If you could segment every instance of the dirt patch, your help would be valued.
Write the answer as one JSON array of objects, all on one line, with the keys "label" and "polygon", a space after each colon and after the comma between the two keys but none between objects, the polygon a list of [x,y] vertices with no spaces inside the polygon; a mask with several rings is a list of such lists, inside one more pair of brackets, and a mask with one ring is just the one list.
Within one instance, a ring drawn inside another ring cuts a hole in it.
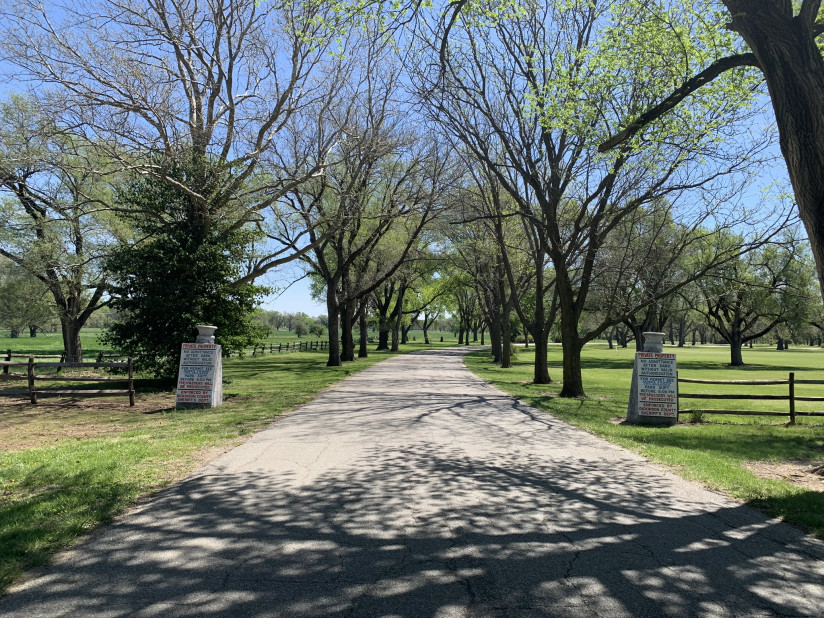
[{"label": "dirt patch", "polygon": [[813,491],[824,492],[824,463],[820,460],[798,460],[792,461],[771,462],[767,461],[747,462],[743,467],[761,478],[786,481],[802,488]]},{"label": "dirt patch", "polygon": [[174,393],[151,393],[138,395],[134,407],[130,407],[127,397],[44,398],[36,406],[25,400],[0,397],[0,451],[9,452],[41,447],[65,439],[85,439],[115,434],[131,429],[150,415],[174,408]]}]

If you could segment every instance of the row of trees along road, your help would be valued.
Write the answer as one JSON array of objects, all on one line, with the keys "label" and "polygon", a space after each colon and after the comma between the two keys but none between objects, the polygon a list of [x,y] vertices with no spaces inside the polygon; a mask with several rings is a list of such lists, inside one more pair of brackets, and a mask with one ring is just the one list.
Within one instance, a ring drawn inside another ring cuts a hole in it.
[{"label": "row of trees along road", "polygon": [[[477,163],[482,192],[507,194],[491,200],[492,209],[478,214],[496,220],[519,217],[532,247],[534,299],[531,316],[524,321],[532,326],[536,349],[535,383],[551,381],[546,365],[548,327],[546,295],[552,291],[551,309],[557,304],[564,355],[562,396],[584,396],[580,358],[581,347],[613,324],[622,321],[628,308],[606,313],[603,322],[584,334],[578,327],[598,277],[599,258],[609,238],[638,213],[665,209],[666,217],[645,217],[645,223],[677,221],[679,234],[669,239],[668,251],[676,256],[701,237],[755,223],[740,210],[730,207],[737,177],[758,157],[759,147],[747,147],[732,130],[750,114],[752,76],[735,73],[700,100],[660,117],[653,133],[604,154],[597,147],[617,128],[630,122],[634,109],[642,108],[702,59],[704,51],[698,44],[685,50],[683,36],[638,19],[631,5],[619,3],[540,3],[508,6],[486,21],[475,20],[471,10],[447,36],[444,22],[420,22],[415,42],[429,61],[417,64],[413,73],[419,99],[431,118],[445,128]],[[710,254],[653,297],[640,300],[641,305],[653,303],[754,245],[748,243]],[[700,17],[685,13],[679,23],[685,29],[704,27]],[[506,249],[500,259],[512,288],[516,288]],[[693,193],[684,211],[679,209],[684,193]],[[767,238],[756,234],[750,242],[758,244]],[[653,226],[644,233],[658,235]],[[498,246],[507,247],[500,235]]]},{"label": "row of trees along road", "polygon": [[[741,46],[734,31],[706,28],[722,18],[725,8],[707,0],[671,2],[501,2],[491,7],[471,0],[435,4],[433,11],[419,3],[211,1],[186,3],[105,0],[46,7],[33,0],[23,0],[2,10],[0,53],[18,84],[30,84],[30,94],[7,102],[0,126],[4,233],[0,253],[47,285],[61,313],[66,351],[80,357],[78,331],[97,308],[112,303],[123,321],[108,336],[146,366],[170,376],[177,339],[200,320],[230,322],[248,312],[262,292],[253,282],[273,268],[299,259],[323,286],[329,321],[331,366],[354,358],[353,325],[376,308],[383,333],[400,333],[403,316],[437,311],[437,298],[451,288],[460,322],[467,331],[490,325],[495,361],[509,363],[506,331],[514,311],[536,342],[535,382],[548,383],[547,342],[557,315],[563,349],[563,396],[584,396],[579,353],[584,344],[617,325],[655,323],[664,303],[771,240],[788,219],[779,202],[762,212],[741,202],[749,176],[768,158],[767,136],[757,134],[759,78],[752,70],[726,70],[722,55]],[[173,303],[150,319],[176,335],[166,351],[144,339],[138,326],[150,297],[164,294],[180,299],[193,292],[174,324],[163,320]],[[196,261],[206,264],[202,291],[189,291],[182,273]],[[696,72],[704,76],[700,96],[683,96]],[[229,349],[255,333],[243,327],[223,342]],[[818,15],[819,4],[804,2],[800,16]],[[148,259],[162,264],[155,270],[139,267]],[[213,297],[236,299],[226,306]]]}]

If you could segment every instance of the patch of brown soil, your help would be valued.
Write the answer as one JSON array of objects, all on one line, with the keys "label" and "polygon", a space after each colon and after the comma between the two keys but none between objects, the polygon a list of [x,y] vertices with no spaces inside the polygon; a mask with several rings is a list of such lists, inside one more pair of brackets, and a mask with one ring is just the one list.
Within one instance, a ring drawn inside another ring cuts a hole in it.
[{"label": "patch of brown soil", "polygon": [[41,447],[65,439],[83,439],[115,434],[132,428],[148,415],[174,408],[174,393],[150,393],[137,395],[134,407],[129,407],[128,397],[43,398],[36,406],[25,400],[0,397],[0,451],[8,452]]},{"label": "patch of brown soil", "polygon": [[824,492],[824,467],[821,460],[797,460],[793,461],[770,462],[766,461],[747,462],[743,467],[761,478],[786,481],[808,490]]}]

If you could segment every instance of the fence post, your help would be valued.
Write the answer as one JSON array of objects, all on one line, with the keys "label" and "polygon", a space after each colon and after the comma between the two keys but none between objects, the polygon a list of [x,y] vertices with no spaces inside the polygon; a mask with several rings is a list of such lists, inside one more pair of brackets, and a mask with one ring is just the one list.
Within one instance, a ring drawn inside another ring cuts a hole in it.
[{"label": "fence post", "polygon": [[[12,354],[11,348],[10,350],[9,348],[6,353],[6,359],[5,359],[7,362],[11,362]],[[9,367],[7,364],[3,369],[3,374],[8,374],[9,372]]]},{"label": "fence post", "polygon": [[282,343],[279,343],[278,348],[278,353],[280,354],[282,350]]},{"label": "fence post", "polygon": [[790,425],[794,425],[796,422],[795,414],[794,383],[794,372],[789,372],[789,403]]},{"label": "fence post", "polygon": [[28,360],[27,375],[29,392],[30,396],[30,400],[32,404],[37,404],[37,395],[35,390],[34,379],[34,359],[31,355]]},{"label": "fence post", "polygon": [[676,382],[675,380],[676,388],[676,423],[680,417],[680,400],[679,396],[680,392],[679,379],[679,373],[676,369]]},{"label": "fence post", "polygon": [[132,357],[128,357],[128,380],[129,400],[129,404],[132,408],[135,404],[135,394],[133,380],[133,361]]}]

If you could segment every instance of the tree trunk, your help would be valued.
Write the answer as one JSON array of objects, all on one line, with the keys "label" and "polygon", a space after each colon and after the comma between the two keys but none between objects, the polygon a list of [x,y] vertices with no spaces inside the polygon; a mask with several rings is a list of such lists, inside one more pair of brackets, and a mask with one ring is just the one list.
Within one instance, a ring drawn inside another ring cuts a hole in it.
[{"label": "tree trunk", "polygon": [[342,306],[341,311],[341,331],[342,349],[341,360],[344,362],[351,362],[355,361],[353,330],[354,325],[353,322],[355,301],[349,301]]},{"label": "tree trunk", "polygon": [[423,328],[423,333],[424,341],[425,345],[430,345],[431,342],[429,337],[428,330],[427,326],[425,324]]},{"label": "tree trunk", "polygon": [[766,82],[774,111],[780,138],[780,147],[787,166],[800,216],[806,228],[815,262],[820,285],[824,294],[824,161],[824,60],[812,32],[817,14],[806,18],[794,17],[792,3],[772,0],[723,0],[731,15],[731,25],[744,39],[756,57]]},{"label": "tree trunk", "polygon": [[534,344],[535,354],[533,383],[537,384],[551,384],[550,375],[548,369],[548,329],[542,328],[540,336],[534,336]]},{"label": "tree trunk", "polygon": [[18,338],[20,334],[20,332],[19,328],[15,327],[11,327],[10,332],[10,337],[13,338]]},{"label": "tree trunk", "polygon": [[511,353],[512,344],[511,339],[511,323],[510,318],[512,310],[512,301],[503,304],[501,316],[501,333],[502,349],[501,368],[512,368]]},{"label": "tree trunk", "polygon": [[460,346],[464,345],[464,331],[462,325],[459,329],[459,334],[458,345]]},{"label": "tree trunk", "polygon": [[368,358],[368,335],[367,312],[366,306],[362,306],[359,318],[359,345],[358,358]]},{"label": "tree trunk", "polygon": [[502,362],[503,346],[504,348],[503,340],[502,317],[500,307],[497,305],[492,308],[493,312],[490,322],[490,334],[491,346],[492,362],[497,364]]},{"label": "tree trunk", "polygon": [[731,359],[730,366],[742,366],[744,365],[742,353],[742,343],[740,335],[733,335],[729,340]]},{"label": "tree trunk", "polygon": [[66,362],[82,362],[82,347],[80,339],[80,326],[74,316],[64,314],[60,316],[62,334],[63,338],[65,358]]},{"label": "tree trunk", "polygon": [[35,338],[37,335],[38,327],[36,326],[30,326],[29,329],[31,338]]},{"label": "tree trunk", "polygon": [[342,366],[340,344],[339,309],[335,297],[335,293],[331,286],[327,286],[327,310],[328,326],[329,348],[328,360],[326,366]]},{"label": "tree trunk", "polygon": [[560,397],[585,397],[582,378],[581,351],[581,345],[578,330],[578,322],[574,315],[565,315],[562,308],[561,317],[561,334],[563,353],[563,384]]},{"label": "tree trunk", "polygon": [[636,352],[643,352],[643,343],[642,328],[640,324],[633,322],[631,323],[627,323],[627,325],[633,334],[633,336],[635,343]]},{"label": "tree trunk", "polygon": [[399,288],[395,307],[392,313],[393,322],[392,327],[392,342],[390,350],[394,352],[399,351],[399,336],[402,324],[403,314],[403,302],[406,290],[406,286],[402,284]]},{"label": "tree trunk", "polygon": [[679,320],[678,337],[678,347],[681,348],[685,346],[686,340],[686,328],[687,326],[685,317],[683,317]]}]

